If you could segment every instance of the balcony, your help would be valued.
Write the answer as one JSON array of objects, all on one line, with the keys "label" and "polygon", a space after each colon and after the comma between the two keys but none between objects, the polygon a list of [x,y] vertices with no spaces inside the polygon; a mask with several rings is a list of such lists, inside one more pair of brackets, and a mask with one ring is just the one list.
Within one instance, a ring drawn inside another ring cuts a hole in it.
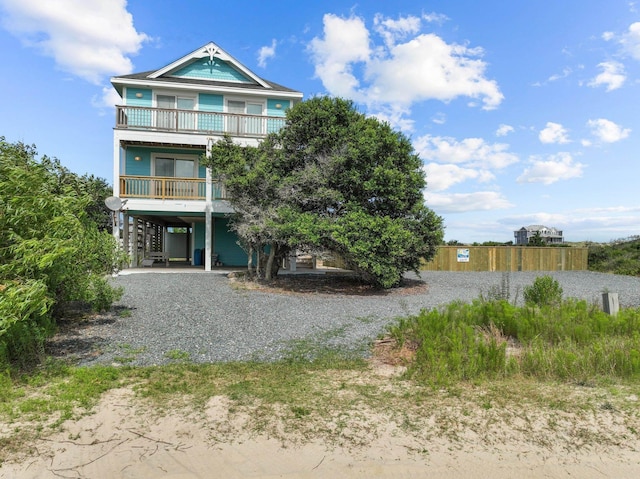
[{"label": "balcony", "polygon": [[[124,198],[139,198],[165,200],[205,200],[206,196],[206,183],[204,178],[189,178],[157,177],[122,175],[120,177],[120,196]],[[212,199],[217,200],[226,199],[226,192],[222,184],[218,182],[212,182]]]},{"label": "balcony", "polygon": [[194,133],[208,135],[221,135],[226,133],[232,136],[249,137],[263,137],[270,133],[279,131],[285,125],[285,118],[268,116],[199,111],[128,106],[116,106],[116,129],[125,129],[167,132]]}]

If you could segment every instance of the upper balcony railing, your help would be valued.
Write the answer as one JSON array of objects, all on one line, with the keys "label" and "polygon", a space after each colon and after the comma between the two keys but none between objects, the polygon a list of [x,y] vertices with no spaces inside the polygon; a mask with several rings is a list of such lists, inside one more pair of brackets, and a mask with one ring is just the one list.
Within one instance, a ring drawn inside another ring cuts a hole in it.
[{"label": "upper balcony railing", "polygon": [[[120,195],[124,198],[134,198],[157,199],[163,200],[170,199],[195,200],[205,200],[206,196],[206,180],[202,178],[189,178],[157,177],[122,175],[120,178]],[[213,182],[211,186],[212,188],[212,199],[216,200],[221,199],[226,199],[226,191],[223,185],[218,182]]]},{"label": "upper balcony railing", "polygon": [[130,106],[116,106],[116,128],[154,131],[211,134],[229,134],[233,136],[254,137],[263,137],[270,133],[279,131],[285,125],[285,118],[268,116],[199,111]]}]

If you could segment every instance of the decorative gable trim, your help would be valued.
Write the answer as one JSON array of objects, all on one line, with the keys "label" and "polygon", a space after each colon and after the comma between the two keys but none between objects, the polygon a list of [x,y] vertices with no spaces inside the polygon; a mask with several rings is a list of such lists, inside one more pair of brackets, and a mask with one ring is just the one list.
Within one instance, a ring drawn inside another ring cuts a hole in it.
[{"label": "decorative gable trim", "polygon": [[237,60],[222,49],[213,42],[209,43],[197,49],[181,58],[162,68],[149,74],[147,78],[154,79],[158,79],[164,75],[169,75],[173,72],[188,65],[195,60],[207,57],[212,61],[215,57],[230,64],[248,78],[264,88],[269,89],[273,88],[268,83],[248,69]]}]

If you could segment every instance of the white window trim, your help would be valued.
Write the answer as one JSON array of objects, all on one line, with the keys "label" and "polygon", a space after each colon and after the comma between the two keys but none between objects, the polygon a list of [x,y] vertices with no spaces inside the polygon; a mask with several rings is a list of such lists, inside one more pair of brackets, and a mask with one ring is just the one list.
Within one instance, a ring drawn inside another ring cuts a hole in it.
[{"label": "white window trim", "polygon": [[245,110],[244,114],[246,114],[246,108],[247,104],[260,104],[262,108],[262,116],[266,115],[267,109],[267,101],[263,99],[257,100],[254,98],[228,96],[224,95],[224,112],[229,114],[229,101],[245,102]]},{"label": "white window trim", "polygon": [[199,162],[199,156],[197,155],[180,154],[166,153],[151,153],[151,176],[157,176],[155,171],[156,167],[156,158],[169,158],[175,160],[177,159],[194,161],[194,169],[192,178],[198,178]]},{"label": "white window trim", "polygon": [[167,91],[161,90],[154,90],[152,103],[153,107],[158,108],[157,96],[171,96],[176,98],[176,104],[174,108],[178,109],[177,108],[177,98],[186,98],[194,100],[194,111],[199,111],[199,95],[196,93],[190,93],[186,94],[168,90]]}]

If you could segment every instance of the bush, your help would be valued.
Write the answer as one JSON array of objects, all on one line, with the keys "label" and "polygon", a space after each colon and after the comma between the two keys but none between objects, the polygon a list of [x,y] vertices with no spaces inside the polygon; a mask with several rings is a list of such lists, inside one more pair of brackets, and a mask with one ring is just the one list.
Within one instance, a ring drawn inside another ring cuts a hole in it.
[{"label": "bush", "polygon": [[542,307],[561,303],[562,299],[563,290],[558,281],[547,275],[536,278],[533,284],[525,287],[523,291],[525,302],[528,304],[533,304]]},{"label": "bush", "polygon": [[105,279],[119,263],[119,255],[114,238],[105,230],[100,213],[90,206],[98,201],[84,186],[93,185],[95,179],[78,177],[60,166],[59,162],[45,157],[36,162],[36,149],[21,143],[9,144],[0,136],[0,279],[0,362],[12,361],[27,362],[41,358],[43,340],[53,331],[53,320],[62,310],[65,302],[85,302],[95,309],[106,309],[121,292],[111,287]]}]

